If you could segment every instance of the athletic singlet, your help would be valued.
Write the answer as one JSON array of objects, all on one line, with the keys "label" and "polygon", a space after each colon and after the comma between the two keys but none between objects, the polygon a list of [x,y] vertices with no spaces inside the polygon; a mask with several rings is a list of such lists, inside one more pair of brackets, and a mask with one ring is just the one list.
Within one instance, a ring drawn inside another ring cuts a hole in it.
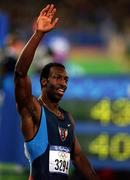
[{"label": "athletic singlet", "polygon": [[30,180],[68,180],[69,167],[72,154],[73,145],[74,137],[73,126],[69,119],[68,114],[68,113],[63,110],[62,111],[64,114],[64,120],[61,120],[57,118],[57,116],[50,111],[45,107],[42,107],[41,113],[40,124],[39,128],[34,138],[24,143],[25,149],[25,154],[28,159],[29,159],[30,167]]}]

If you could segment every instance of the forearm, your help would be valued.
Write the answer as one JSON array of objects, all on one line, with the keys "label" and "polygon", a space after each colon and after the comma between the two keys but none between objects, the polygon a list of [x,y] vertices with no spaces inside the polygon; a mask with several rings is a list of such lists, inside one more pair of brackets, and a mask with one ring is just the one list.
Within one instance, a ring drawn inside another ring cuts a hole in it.
[{"label": "forearm", "polygon": [[35,52],[40,42],[44,35],[44,33],[39,31],[36,31],[32,36],[23,49],[19,57],[15,67],[15,72],[19,73],[21,76],[25,76],[26,75],[33,60]]},{"label": "forearm", "polygon": [[75,157],[74,164],[78,170],[84,177],[86,180],[99,180],[99,179],[95,171],[92,167],[90,163],[83,153],[79,153],[81,154],[77,155],[77,157]]}]

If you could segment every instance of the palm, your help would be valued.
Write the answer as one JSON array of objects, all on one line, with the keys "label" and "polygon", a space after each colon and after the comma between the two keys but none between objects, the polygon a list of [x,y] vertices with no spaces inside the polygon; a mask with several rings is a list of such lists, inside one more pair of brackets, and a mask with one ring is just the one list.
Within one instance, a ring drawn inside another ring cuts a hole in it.
[{"label": "palm", "polygon": [[58,19],[59,18],[57,18],[52,21],[53,18],[55,14],[56,10],[54,7],[54,5],[49,5],[45,7],[41,12],[39,16],[37,21],[37,25],[36,29],[43,32],[47,32],[53,29],[57,23]]}]

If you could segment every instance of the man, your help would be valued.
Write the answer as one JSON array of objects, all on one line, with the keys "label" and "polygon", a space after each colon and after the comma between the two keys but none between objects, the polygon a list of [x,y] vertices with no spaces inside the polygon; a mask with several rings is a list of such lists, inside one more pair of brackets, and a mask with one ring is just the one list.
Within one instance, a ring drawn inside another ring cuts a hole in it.
[{"label": "man", "polygon": [[86,179],[93,180],[97,180],[98,178],[95,173],[85,156],[82,152],[74,131],[74,125],[73,120],[70,114],[61,109],[58,104],[64,94],[67,87],[68,77],[65,68],[62,64],[55,63],[51,63],[45,66],[42,71],[40,79],[41,87],[41,95],[38,99],[32,95],[31,84],[30,80],[27,74],[35,53],[37,47],[44,35],[55,27],[59,19],[57,18],[53,20],[56,10],[53,4],[47,6],[41,11],[37,21],[35,31],[31,38],[25,46],[16,64],[15,69],[14,81],[15,83],[15,94],[18,111],[21,117],[22,123],[22,130],[25,140],[25,151],[30,163],[30,180],[67,180],[69,171],[70,159],[84,177]]}]

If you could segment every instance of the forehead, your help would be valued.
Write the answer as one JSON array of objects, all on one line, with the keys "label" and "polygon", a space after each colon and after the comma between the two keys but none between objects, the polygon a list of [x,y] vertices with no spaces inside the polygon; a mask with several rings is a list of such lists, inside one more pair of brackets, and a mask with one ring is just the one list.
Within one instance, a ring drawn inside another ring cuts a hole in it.
[{"label": "forehead", "polygon": [[50,71],[50,75],[53,74],[61,74],[65,76],[67,76],[67,74],[66,70],[62,67],[51,67]]}]

